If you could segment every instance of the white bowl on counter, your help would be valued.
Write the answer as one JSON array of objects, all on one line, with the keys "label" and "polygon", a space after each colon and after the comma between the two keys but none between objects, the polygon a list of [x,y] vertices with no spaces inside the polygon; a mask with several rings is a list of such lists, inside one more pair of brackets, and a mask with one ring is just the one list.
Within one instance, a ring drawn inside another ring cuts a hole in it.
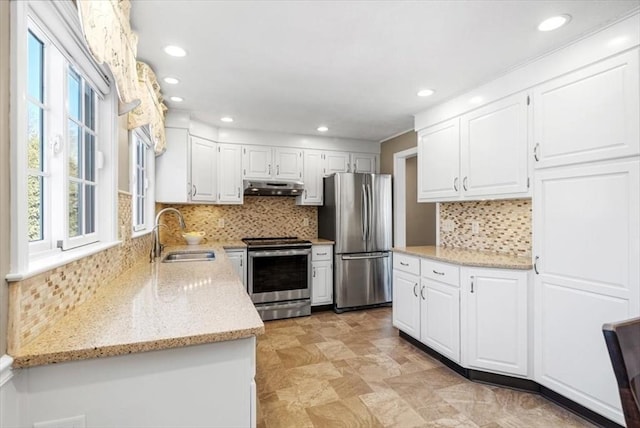
[{"label": "white bowl on counter", "polygon": [[183,233],[182,235],[188,245],[197,245],[201,243],[205,236],[205,232],[200,231],[202,232],[191,232]]}]

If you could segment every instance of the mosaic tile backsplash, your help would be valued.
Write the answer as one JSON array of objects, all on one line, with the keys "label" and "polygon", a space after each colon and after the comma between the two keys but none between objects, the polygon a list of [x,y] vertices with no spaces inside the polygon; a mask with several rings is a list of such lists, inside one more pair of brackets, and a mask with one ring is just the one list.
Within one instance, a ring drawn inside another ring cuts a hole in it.
[{"label": "mosaic tile backsplash", "polygon": [[[532,251],[532,234],[531,230],[532,212],[531,199],[440,203],[440,246],[496,252],[526,257],[531,257]],[[444,232],[443,223],[446,219],[454,222],[454,232]],[[475,220],[479,223],[479,230],[477,234],[472,233],[472,224]]]},{"label": "mosaic tile backsplash", "polygon": [[[246,196],[242,205],[172,205],[166,204],[162,206],[176,208],[183,214],[188,231],[205,231],[208,241],[232,241],[247,237],[294,236],[304,239],[316,238],[318,229],[317,207],[311,206],[300,206],[295,204],[295,198],[289,197],[268,197]],[[161,223],[167,224],[167,228],[161,228],[161,239],[164,244],[184,244],[177,218],[174,214],[168,213],[162,216]],[[224,223],[222,227],[220,220]]]},{"label": "mosaic tile backsplash", "polygon": [[137,238],[132,238],[131,227],[132,216],[131,195],[124,193],[118,193],[119,230],[125,231],[125,235],[120,237],[123,244],[18,282],[10,283],[9,335],[8,340],[9,353],[14,349],[18,349],[32,340],[50,326],[93,295],[98,287],[109,283],[143,257],[148,257],[151,244],[151,233]]}]

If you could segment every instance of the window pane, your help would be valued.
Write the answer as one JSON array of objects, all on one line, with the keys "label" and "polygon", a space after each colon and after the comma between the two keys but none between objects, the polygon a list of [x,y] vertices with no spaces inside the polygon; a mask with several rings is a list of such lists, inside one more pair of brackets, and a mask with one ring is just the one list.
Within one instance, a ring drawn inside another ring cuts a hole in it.
[{"label": "window pane", "polygon": [[82,201],[81,184],[76,182],[69,182],[68,206],[69,214],[69,237],[74,237],[82,234]]},{"label": "window pane", "polygon": [[144,199],[143,197],[139,197],[137,198],[136,213],[136,224],[139,225],[144,225],[145,221],[144,220]]},{"label": "window pane", "polygon": [[38,101],[43,102],[43,62],[44,48],[42,42],[29,31],[28,40],[28,95]]},{"label": "window pane", "polygon": [[85,166],[84,178],[89,181],[95,181],[95,136],[89,133],[90,132],[85,132],[85,148],[84,152]]},{"label": "window pane", "polygon": [[29,102],[28,105],[28,168],[40,171],[44,170],[43,169],[42,157],[43,153],[42,147],[43,123],[43,113],[41,108]]},{"label": "window pane", "polygon": [[87,234],[95,232],[95,211],[96,213],[95,204],[95,185],[85,185],[85,234]]},{"label": "window pane", "polygon": [[81,155],[81,139],[82,135],[80,132],[79,126],[69,119],[69,133],[68,137],[69,145],[69,154],[68,158],[69,166],[69,176],[79,178],[82,170],[80,153]]},{"label": "window pane", "polygon": [[28,176],[28,232],[30,241],[38,241],[43,239],[43,178],[40,176]]},{"label": "window pane", "polygon": [[80,77],[71,69],[69,69],[68,76],[68,102],[69,116],[81,122],[81,108],[82,98]]},{"label": "window pane", "polygon": [[94,92],[90,86],[85,83],[84,100],[84,123],[89,129],[95,130],[95,101]]}]

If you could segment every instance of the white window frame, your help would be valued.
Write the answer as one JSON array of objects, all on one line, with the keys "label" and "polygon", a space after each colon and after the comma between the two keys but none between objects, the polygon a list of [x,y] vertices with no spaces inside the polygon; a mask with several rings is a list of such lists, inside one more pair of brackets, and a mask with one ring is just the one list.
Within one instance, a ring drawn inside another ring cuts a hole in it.
[{"label": "white window frame", "polygon": [[[130,145],[131,173],[130,188],[132,199],[132,225],[133,237],[141,236],[152,231],[155,212],[155,154],[151,145],[151,140],[148,127],[147,126],[130,131]],[[138,144],[142,144],[144,148],[144,184],[145,194],[143,210],[144,214],[144,223],[138,225],[137,217],[139,206],[138,183],[138,175],[139,159]]]},{"label": "white window frame", "polygon": [[[72,1],[46,2],[35,0],[11,1],[11,194],[11,272],[7,277],[8,281],[20,280],[81,258],[117,244],[117,125],[117,92],[111,89],[111,79],[108,70],[94,63],[82,36],[77,11]],[[62,136],[66,135],[66,72],[65,63],[71,65],[90,84],[101,101],[96,101],[96,129],[99,134],[96,144],[96,234],[84,242],[68,240],[65,250],[74,245],[81,246],[64,252],[58,247],[64,245],[66,231],[61,233],[59,228],[67,227],[66,210],[67,200],[61,201],[54,189],[66,189],[67,173],[59,170],[66,168],[66,159],[62,162],[50,162],[53,153],[57,153],[56,143],[66,147],[67,141]],[[44,102],[49,109],[53,101],[57,106],[45,112],[44,126],[45,172],[51,189],[45,190],[45,240],[30,245],[28,233],[28,209],[27,186],[28,178],[27,147],[24,143],[27,139],[27,94],[28,34],[29,29],[45,44],[45,75],[50,75],[49,67],[60,67],[64,76],[64,84],[45,86]],[[62,113],[63,117],[50,117]],[[58,54],[53,54],[55,46]]]}]

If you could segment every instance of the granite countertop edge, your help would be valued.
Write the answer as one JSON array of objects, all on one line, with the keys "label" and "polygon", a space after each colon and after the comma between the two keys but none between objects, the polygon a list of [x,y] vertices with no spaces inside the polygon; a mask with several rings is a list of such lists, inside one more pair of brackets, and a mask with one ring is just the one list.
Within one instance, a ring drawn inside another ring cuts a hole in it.
[{"label": "granite countertop edge", "polygon": [[531,270],[533,266],[531,259],[527,257],[484,251],[445,247],[431,246],[410,246],[408,247],[394,247],[392,252],[397,252],[424,258],[463,266],[474,267],[521,270]]}]

